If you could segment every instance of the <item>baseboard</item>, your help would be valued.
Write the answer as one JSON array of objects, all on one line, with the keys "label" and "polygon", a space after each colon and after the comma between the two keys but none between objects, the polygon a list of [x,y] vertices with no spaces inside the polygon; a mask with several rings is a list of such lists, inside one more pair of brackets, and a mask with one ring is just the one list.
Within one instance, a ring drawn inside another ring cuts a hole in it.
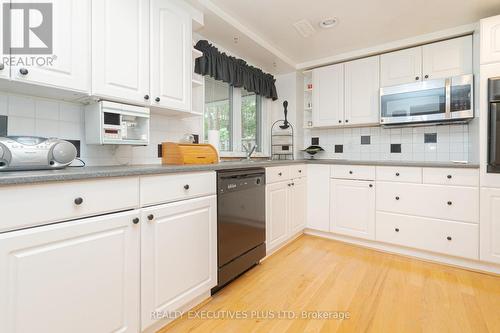
[{"label": "baseboard", "polygon": [[462,258],[456,257],[415,249],[368,240],[367,240],[346,236],[310,229],[305,229],[304,233],[308,235],[330,239],[356,245],[385,253],[400,255],[429,262],[441,264],[469,270],[482,273],[500,275],[500,265]]},{"label": "baseboard", "polygon": [[261,262],[265,260],[281,249],[289,244],[295,240],[299,237],[305,233],[303,232],[305,231],[301,230],[282,243],[278,246],[272,249],[266,251],[266,257],[261,260]]}]

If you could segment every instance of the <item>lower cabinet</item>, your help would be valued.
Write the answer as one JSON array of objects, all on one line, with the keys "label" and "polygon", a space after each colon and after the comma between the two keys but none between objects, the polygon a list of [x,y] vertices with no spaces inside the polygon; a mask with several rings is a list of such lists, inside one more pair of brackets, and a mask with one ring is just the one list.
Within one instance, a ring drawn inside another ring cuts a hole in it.
[{"label": "lower cabinet", "polygon": [[0,239],[0,309],[0,332],[30,333],[35,332],[68,333],[109,332],[139,332],[139,328],[140,234],[139,212],[135,211],[125,212],[49,225],[1,234]]},{"label": "lower cabinet", "polygon": [[310,164],[308,166],[307,189],[307,228],[315,230],[328,232],[330,229],[330,165],[318,165]]},{"label": "lower cabinet", "polygon": [[486,188],[481,188],[481,205],[480,228],[480,259],[484,261],[492,262],[500,264],[500,189]]},{"label": "lower cabinet", "polygon": [[156,206],[142,209],[141,265],[141,317],[142,329],[147,328],[156,322],[155,316],[175,311],[209,290],[217,284],[217,250],[216,195]]},{"label": "lower cabinet", "polygon": [[331,232],[356,237],[367,239],[375,239],[375,182],[369,181],[331,179],[331,183],[330,207],[331,211],[330,215],[331,219]]},{"label": "lower cabinet", "polygon": [[307,185],[306,178],[299,178],[276,183],[268,184],[266,188],[266,251],[273,250],[305,228],[307,214],[306,210],[307,204]]}]

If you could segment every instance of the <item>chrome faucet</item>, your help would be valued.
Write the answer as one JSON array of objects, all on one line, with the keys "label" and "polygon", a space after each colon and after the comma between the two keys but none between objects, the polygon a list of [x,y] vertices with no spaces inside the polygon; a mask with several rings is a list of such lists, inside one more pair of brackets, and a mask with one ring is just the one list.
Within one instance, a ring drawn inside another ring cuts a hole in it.
[{"label": "chrome faucet", "polygon": [[248,142],[248,146],[242,145],[247,155],[246,158],[246,160],[250,160],[251,159],[251,155],[253,154],[257,147],[257,145],[253,145],[253,146],[254,147],[250,148],[251,144],[249,143]]}]

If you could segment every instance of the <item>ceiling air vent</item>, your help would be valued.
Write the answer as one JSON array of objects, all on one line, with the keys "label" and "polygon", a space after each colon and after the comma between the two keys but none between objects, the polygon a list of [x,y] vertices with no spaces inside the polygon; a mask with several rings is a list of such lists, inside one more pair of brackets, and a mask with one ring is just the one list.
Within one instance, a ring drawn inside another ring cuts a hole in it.
[{"label": "ceiling air vent", "polygon": [[315,30],[311,24],[307,19],[302,19],[302,20],[295,22],[293,25],[300,35],[306,38],[314,34]]}]

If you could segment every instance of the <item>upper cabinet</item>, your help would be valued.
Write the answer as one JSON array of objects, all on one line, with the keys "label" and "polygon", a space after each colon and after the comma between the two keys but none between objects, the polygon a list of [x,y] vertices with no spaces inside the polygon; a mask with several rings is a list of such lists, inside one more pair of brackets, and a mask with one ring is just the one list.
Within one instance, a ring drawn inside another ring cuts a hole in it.
[{"label": "upper cabinet", "polygon": [[406,49],[381,55],[380,62],[381,63],[380,70],[381,79],[380,82],[381,86],[384,87],[407,83],[421,80],[422,70],[422,47],[416,47],[414,48]]},{"label": "upper cabinet", "polygon": [[436,79],[472,73],[472,36],[466,36],[413,48],[393,52],[381,55],[381,64],[380,68],[381,78],[381,86],[384,87],[424,80]]},{"label": "upper cabinet", "polygon": [[440,42],[429,44],[423,46],[423,54],[422,58],[423,68],[423,79],[437,79],[472,73],[472,35],[462,37]]},{"label": "upper cabinet", "polygon": [[190,112],[191,106],[192,71],[192,28],[191,15],[171,0],[151,0],[151,88],[152,106],[156,106],[174,110]]},{"label": "upper cabinet", "polygon": [[380,56],[374,56],[345,63],[345,117],[344,122],[346,125],[379,124],[379,91],[380,85],[379,70],[380,66],[379,62]]},{"label": "upper cabinet", "polygon": [[[90,86],[90,29],[89,25],[90,9],[90,0],[53,0],[52,20],[53,24],[52,43],[52,50],[51,54],[36,55],[36,63],[44,66],[32,65],[34,66],[16,65],[11,68],[11,79],[15,81],[26,82],[47,87],[61,88],[67,90],[88,93]],[[29,44],[22,47],[43,47],[50,45],[50,39],[46,40],[39,36],[32,34],[29,40]],[[12,42],[26,40],[22,29],[13,29]],[[8,77],[8,68],[0,71],[1,76]],[[16,54],[13,51],[12,56],[26,57],[26,54]],[[29,3],[46,3],[42,0],[36,0]],[[17,17],[13,15],[13,21]]]},{"label": "upper cabinet", "polygon": [[[9,79],[10,75],[10,68],[8,64],[4,64],[2,61],[0,64],[0,79]],[[8,56],[8,54],[4,54],[3,51],[4,44],[3,37],[3,33],[0,33],[0,55],[3,60],[4,56]],[[0,6],[0,17],[4,17],[3,14],[3,6]]]},{"label": "upper cabinet", "polygon": [[312,70],[313,92],[313,110],[312,115],[314,127],[329,127],[342,125],[344,120],[344,64],[338,64],[319,68]]},{"label": "upper cabinet", "polygon": [[481,64],[486,64],[491,63],[500,62],[500,15],[495,16],[480,20],[480,58]]},{"label": "upper cabinet", "polygon": [[92,95],[102,98],[141,104],[148,103],[149,97],[149,12],[150,8],[148,0],[92,0]]}]

